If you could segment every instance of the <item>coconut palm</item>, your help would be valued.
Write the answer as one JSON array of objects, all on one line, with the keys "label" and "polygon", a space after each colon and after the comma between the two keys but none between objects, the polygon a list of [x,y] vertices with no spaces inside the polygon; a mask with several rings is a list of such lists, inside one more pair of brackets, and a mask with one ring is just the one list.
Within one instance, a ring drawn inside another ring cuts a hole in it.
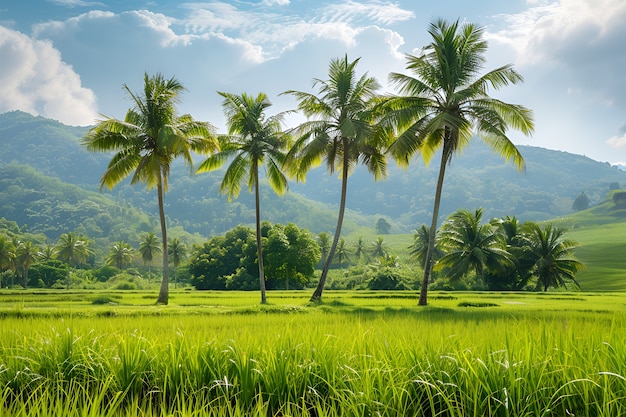
[{"label": "coconut palm", "polygon": [[355,256],[359,259],[361,258],[361,254],[362,255],[365,253],[364,242],[362,237],[359,237],[357,240],[355,252]]},{"label": "coconut palm", "polygon": [[357,164],[363,163],[377,180],[386,174],[386,162],[383,151],[382,136],[375,134],[375,105],[378,99],[376,93],[380,86],[376,79],[365,74],[357,78],[356,69],[359,59],[349,62],[347,56],[341,59],[333,59],[329,64],[329,80],[314,79],[314,87],[318,87],[319,96],[306,92],[290,90],[284,93],[294,95],[298,101],[298,108],[309,119],[294,129],[296,140],[289,154],[288,167],[298,180],[304,180],[309,169],[324,160],[327,168],[331,174],[339,172],[341,176],[341,193],[338,218],[333,241],[323,267],[319,282],[310,301],[320,301],[328,272],[340,238],[346,204],[348,177]]},{"label": "coconut palm", "polygon": [[0,272],[8,269],[12,267],[14,256],[15,258],[15,248],[11,240],[10,240],[4,236],[0,236]]},{"label": "coconut palm", "polygon": [[[500,101],[489,96],[489,87],[495,89],[523,81],[522,76],[509,64],[480,75],[485,59],[487,44],[483,37],[483,28],[469,23],[460,25],[458,21],[451,23],[439,20],[430,24],[431,43],[425,47],[420,55],[407,55],[407,68],[414,76],[397,73],[390,74],[390,80],[399,90],[400,96],[391,97],[386,102],[386,121],[400,133],[388,150],[400,164],[407,165],[414,154],[419,150],[426,163],[430,162],[435,152],[441,148],[441,157],[430,230],[436,232],[445,171],[453,155],[463,150],[476,133],[496,152],[507,160],[512,160],[521,170],[525,165],[521,154],[507,135],[507,129],[514,128],[529,136],[533,130],[532,112],[525,107]],[[426,261],[420,294],[419,305],[427,305],[427,289],[432,269],[436,233],[430,233]]]},{"label": "coconut palm", "polygon": [[56,252],[54,246],[50,244],[46,244],[37,254],[38,261],[43,262],[51,260],[55,258],[56,256]]},{"label": "coconut palm", "polygon": [[67,270],[67,288],[69,289],[71,284],[70,277],[70,269],[72,264],[79,264],[86,261],[90,255],[90,251],[87,242],[71,232],[69,233],[65,233],[60,236],[56,246],[55,247],[56,257],[61,260],[66,261],[68,265]]},{"label": "coconut palm", "polygon": [[[425,268],[428,249],[428,245],[430,233],[430,228],[424,224],[422,226],[414,231],[413,238],[413,243],[409,247],[409,256],[411,260],[418,261],[421,267]],[[433,257],[433,261],[437,261],[443,254],[435,237],[435,243]]]},{"label": "coconut palm", "polygon": [[106,261],[107,265],[114,266],[119,269],[122,270],[131,264],[133,259],[133,253],[134,251],[130,244],[127,243],[122,240],[117,242],[113,244],[109,251],[109,255]]},{"label": "coconut palm", "polygon": [[175,238],[170,241],[168,247],[170,260],[174,267],[174,281],[176,286],[177,278],[177,271],[180,264],[187,256],[187,248],[185,244],[181,242],[179,238]]},{"label": "coconut palm", "polygon": [[33,246],[32,242],[29,241],[25,242],[20,242],[15,251],[15,264],[22,268],[23,283],[23,287],[26,289],[28,285],[28,276],[29,270],[31,266],[37,259],[37,248]]},{"label": "coconut palm", "polygon": [[378,238],[373,242],[372,243],[372,247],[371,256],[375,258],[384,258],[387,253],[385,246],[384,238],[380,237],[376,237]]},{"label": "coconut palm", "polygon": [[440,246],[445,253],[436,264],[436,268],[445,268],[451,279],[460,279],[471,271],[475,272],[477,278],[482,280],[485,272],[492,269],[500,269],[506,266],[513,266],[512,258],[506,248],[506,244],[499,233],[496,227],[489,223],[481,224],[483,209],[477,209],[473,212],[463,209],[452,214],[446,221],[442,227],[439,238]]},{"label": "coconut palm", "polygon": [[581,287],[575,279],[575,274],[585,268],[583,264],[573,258],[575,248],[579,246],[577,242],[564,238],[565,230],[548,224],[543,227],[535,223],[528,223],[524,228],[523,240],[525,241],[525,249],[529,254],[532,261],[532,274],[538,278],[538,287],[542,287],[545,292],[550,287],[566,286],[567,282],[573,282],[576,286]]},{"label": "coconut palm", "polygon": [[320,246],[321,258],[322,263],[325,263],[330,249],[331,243],[331,237],[329,233],[325,232],[322,232],[318,234],[317,238],[319,246]]},{"label": "coconut palm", "polygon": [[150,266],[152,263],[155,254],[157,254],[162,251],[161,243],[157,237],[154,232],[148,232],[142,235],[138,249],[142,259],[144,266],[148,265],[149,269],[149,275],[151,274],[151,270]]},{"label": "coconut palm", "polygon": [[349,262],[349,250],[348,250],[346,242],[344,238],[341,238],[338,244],[337,249],[337,259],[339,264],[340,264],[344,261],[345,261]]},{"label": "coconut palm", "polygon": [[242,183],[246,183],[250,191],[254,190],[255,200],[257,254],[261,297],[261,303],[266,304],[265,277],[263,267],[261,223],[260,216],[259,168],[264,165],[266,177],[270,185],[277,194],[282,195],[288,188],[287,179],[281,168],[284,163],[289,145],[288,136],[281,131],[282,115],[267,117],[265,112],[272,105],[266,94],[260,93],[255,97],[246,94],[238,95],[219,92],[224,99],[222,104],[227,120],[229,135],[220,138],[220,151],[207,159],[198,167],[198,172],[212,171],[221,167],[226,161],[231,160],[220,186],[220,191],[228,195],[229,200],[239,195]]},{"label": "coconut palm", "polygon": [[127,111],[124,120],[109,118],[99,121],[97,125],[88,132],[83,142],[90,151],[107,152],[116,152],[101,179],[101,187],[112,188],[132,173],[131,184],[145,183],[148,189],[156,187],[160,222],[163,259],[163,274],[157,304],[167,304],[169,296],[169,283],[167,234],[163,198],[167,190],[171,164],[175,158],[182,157],[185,163],[192,164],[192,152],[203,153],[214,151],[218,146],[212,131],[212,126],[207,123],[195,121],[189,114],[178,116],[176,112],[176,105],[184,88],[182,84],[174,78],[167,80],[160,74],[151,77],[144,74],[144,94],[135,94],[125,84],[124,86],[135,107]]}]

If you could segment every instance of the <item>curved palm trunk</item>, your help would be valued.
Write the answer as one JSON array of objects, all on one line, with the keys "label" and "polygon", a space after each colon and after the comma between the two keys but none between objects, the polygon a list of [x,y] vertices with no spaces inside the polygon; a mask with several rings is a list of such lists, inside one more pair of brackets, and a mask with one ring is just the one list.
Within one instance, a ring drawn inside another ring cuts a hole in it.
[{"label": "curved palm trunk", "polygon": [[261,295],[261,304],[267,304],[266,295],[266,291],[264,271],[263,263],[262,246],[261,228],[260,219],[260,200],[259,191],[258,170],[258,166],[254,166],[255,186],[255,200],[256,222],[256,231],[257,253],[259,273],[259,279]]},{"label": "curved palm trunk", "polygon": [[428,240],[427,252],[425,262],[424,274],[421,286],[418,305],[423,306],[427,305],[427,292],[433,266],[433,256],[435,243],[435,239],[437,232],[438,215],[439,211],[446,166],[450,158],[451,152],[446,140],[443,147],[438,178],[433,209],[433,213]]},{"label": "curved palm trunk", "polygon": [[169,300],[169,272],[168,257],[167,236],[165,216],[164,212],[163,193],[163,186],[162,179],[159,175],[159,181],[157,185],[158,203],[162,238],[163,258],[163,273],[157,304],[167,305]]},{"label": "curved palm trunk", "polygon": [[325,262],[320,280],[310,300],[312,302],[317,302],[321,301],[327,275],[331,264],[340,238],[346,203],[348,172],[348,160],[347,141],[344,139],[344,156],[342,172],[342,184],[339,213],[335,233],[332,244]]}]

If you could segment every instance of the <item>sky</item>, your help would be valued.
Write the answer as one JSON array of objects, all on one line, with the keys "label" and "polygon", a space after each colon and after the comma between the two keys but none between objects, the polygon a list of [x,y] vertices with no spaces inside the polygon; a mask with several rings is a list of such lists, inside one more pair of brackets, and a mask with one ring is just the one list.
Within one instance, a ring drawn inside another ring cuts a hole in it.
[{"label": "sky", "polygon": [[[327,79],[329,61],[346,55],[350,61],[360,58],[356,72],[376,77],[382,86],[381,93],[395,93],[387,78],[390,72],[405,73],[406,54],[418,54],[430,41],[429,24],[437,19],[475,23],[483,27],[489,46],[485,71],[510,63],[524,78],[524,83],[489,92],[492,97],[528,107],[534,112],[535,131],[531,138],[512,130],[509,135],[515,144],[537,146],[587,156],[598,161],[626,166],[626,0],[342,0],[246,0],[224,1],[119,0],[111,1],[71,0],[0,0],[0,113],[18,109],[75,126],[91,126],[104,117],[122,118],[132,104],[122,86],[127,85],[134,93],[142,90],[144,73],[177,78],[187,89],[178,108],[180,113],[189,113],[196,119],[212,123],[222,133],[226,126],[218,91],[237,94],[266,92],[272,102],[268,115],[296,108],[294,97],[279,94],[289,89],[315,93],[313,79]],[[300,121],[297,114],[287,117],[288,128]]]}]

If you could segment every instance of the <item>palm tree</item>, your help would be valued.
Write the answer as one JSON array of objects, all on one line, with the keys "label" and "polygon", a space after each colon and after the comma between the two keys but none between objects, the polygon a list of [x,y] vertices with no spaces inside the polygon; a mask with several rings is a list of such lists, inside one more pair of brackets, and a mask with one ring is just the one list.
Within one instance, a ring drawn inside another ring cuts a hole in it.
[{"label": "palm tree", "polygon": [[387,252],[385,248],[385,245],[384,238],[380,237],[377,237],[376,242],[375,240],[372,244],[372,251],[371,253],[372,257],[377,258],[382,258],[386,256]]},{"label": "palm tree", "polygon": [[349,251],[347,247],[346,242],[344,238],[341,238],[338,244],[337,249],[337,255],[339,264],[341,264],[345,259],[345,261],[349,262]]},{"label": "palm tree", "polygon": [[340,238],[346,203],[348,176],[358,163],[363,163],[376,179],[386,176],[386,159],[381,149],[385,145],[382,140],[382,136],[375,134],[375,111],[378,98],[375,93],[380,87],[376,79],[365,74],[358,79],[355,70],[360,59],[350,62],[346,56],[342,59],[334,59],[329,63],[329,80],[314,79],[314,87],[319,86],[319,96],[310,93],[290,90],[284,93],[294,95],[298,101],[298,108],[309,119],[294,129],[296,140],[289,154],[288,165],[298,180],[304,180],[308,170],[319,163],[324,159],[328,171],[332,174],[338,171],[341,175],[341,193],[338,218],[333,241],[326,259],[319,282],[310,301],[320,301],[328,272]]},{"label": "palm tree", "polygon": [[11,268],[15,254],[15,248],[11,240],[8,239],[4,236],[0,236],[0,272],[5,270]]},{"label": "palm tree", "polygon": [[132,173],[131,184],[145,183],[148,189],[156,187],[163,248],[163,274],[157,304],[167,304],[169,297],[169,282],[167,236],[163,199],[167,190],[171,164],[176,157],[182,157],[186,163],[192,165],[192,152],[205,153],[213,151],[218,147],[210,124],[196,121],[188,114],[177,116],[176,105],[184,88],[182,84],[174,78],[167,80],[160,74],[151,77],[145,74],[143,95],[133,93],[125,84],[124,87],[136,107],[127,111],[124,121],[110,118],[101,121],[87,133],[83,142],[90,151],[108,152],[112,151],[116,152],[101,179],[101,189],[105,186],[111,189],[121,181]]},{"label": "palm tree", "polygon": [[355,254],[355,255],[359,260],[361,257],[361,255],[363,255],[365,251],[364,248],[364,244],[362,236],[357,239]]},{"label": "palm tree", "polygon": [[130,244],[127,243],[122,240],[113,244],[113,245],[110,249],[108,258],[107,259],[107,265],[114,266],[119,269],[122,270],[131,264],[133,259],[133,249]]},{"label": "palm tree", "polygon": [[326,232],[322,232],[318,234],[318,243],[320,247],[321,257],[322,264],[323,263],[325,263],[328,256],[329,250],[330,250],[331,240],[330,234]]},{"label": "palm tree", "polygon": [[51,260],[55,258],[56,256],[56,252],[54,246],[50,244],[46,244],[37,254],[38,261],[43,262]]},{"label": "palm tree", "polygon": [[[425,268],[428,249],[428,244],[430,237],[430,228],[424,224],[422,226],[414,231],[413,238],[413,243],[409,247],[409,256],[411,260],[418,261],[421,267]],[[440,248],[435,237],[435,243],[433,257],[433,261],[437,261],[443,255],[443,251]]]},{"label": "palm tree", "polygon": [[29,241],[25,242],[20,242],[15,251],[15,260],[16,264],[22,268],[23,282],[23,286],[26,290],[28,283],[28,273],[31,266],[37,259],[37,248],[33,246],[32,242]]},{"label": "palm tree", "polygon": [[155,254],[159,253],[161,250],[161,243],[153,231],[143,234],[143,235],[139,245],[139,252],[144,264],[149,266],[149,275],[151,275],[151,270],[150,266],[153,260]]},{"label": "palm tree", "polygon": [[259,277],[262,304],[266,303],[266,292],[263,266],[259,184],[259,168],[264,165],[268,182],[277,194],[282,195],[288,188],[287,179],[281,168],[285,161],[287,149],[289,145],[288,136],[281,132],[282,114],[266,118],[265,111],[272,105],[265,93],[259,93],[255,98],[244,93],[240,96],[222,92],[218,92],[224,99],[222,103],[227,120],[229,135],[220,138],[221,150],[204,161],[198,168],[198,172],[212,171],[221,167],[226,160],[232,159],[221,183],[220,192],[227,193],[229,200],[239,195],[242,183],[247,183],[249,190],[254,190],[256,215],[256,234]]},{"label": "palm tree", "polygon": [[68,265],[67,270],[67,288],[69,289],[71,284],[70,277],[70,268],[72,263],[77,264],[84,262],[88,259],[90,252],[87,242],[71,232],[69,233],[65,233],[60,236],[55,249],[57,258],[66,261]]},{"label": "palm tree", "polygon": [[481,224],[483,209],[476,209],[473,213],[468,210],[460,210],[452,214],[443,225],[439,239],[441,247],[445,253],[438,261],[436,267],[440,268],[446,267],[451,279],[459,279],[468,274],[469,270],[473,270],[478,278],[483,279],[484,272],[494,269],[500,269],[505,266],[512,266],[513,262],[509,253],[506,249],[506,244],[497,230],[491,223]]},{"label": "palm tree", "polygon": [[[386,102],[386,121],[400,132],[388,150],[401,165],[407,165],[415,152],[420,151],[426,163],[430,161],[437,149],[442,148],[439,171],[430,230],[436,232],[443,184],[446,168],[455,153],[459,153],[476,133],[496,152],[507,160],[512,159],[521,171],[524,167],[524,159],[507,135],[507,129],[514,128],[529,136],[533,130],[532,112],[523,106],[503,102],[488,96],[489,86],[495,89],[524,81],[522,77],[510,64],[500,67],[481,75],[488,43],[483,38],[483,29],[472,24],[448,23],[442,19],[430,24],[429,33],[432,39],[419,56],[407,55],[407,68],[414,76],[395,73],[390,74],[390,80],[399,90],[403,96],[391,97]],[[427,305],[427,289],[432,269],[436,233],[430,233],[424,275],[421,287],[419,305]]]},{"label": "palm tree", "polygon": [[187,256],[187,248],[185,244],[181,242],[179,238],[175,238],[170,241],[168,247],[170,260],[174,267],[174,281],[176,287],[177,279],[177,270],[180,264]]},{"label": "palm tree", "polygon": [[545,292],[550,287],[566,286],[567,281],[573,282],[576,286],[580,287],[579,283],[575,280],[575,274],[585,268],[583,264],[573,258],[574,249],[579,246],[577,242],[564,238],[565,230],[554,226],[550,224],[545,225],[544,228],[535,223],[530,223],[524,226],[524,231],[523,238],[525,242],[525,248],[531,256],[533,266],[532,269],[533,275],[538,278],[538,285],[542,286]]}]

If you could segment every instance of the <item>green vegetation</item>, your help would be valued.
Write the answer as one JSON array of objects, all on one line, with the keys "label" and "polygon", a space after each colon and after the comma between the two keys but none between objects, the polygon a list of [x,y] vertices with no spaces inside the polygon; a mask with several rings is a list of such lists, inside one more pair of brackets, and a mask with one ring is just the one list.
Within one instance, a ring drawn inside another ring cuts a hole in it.
[{"label": "green vegetation", "polygon": [[585,415],[620,416],[625,413],[626,383],[624,294],[563,293],[558,295],[507,293],[430,293],[431,307],[417,309],[414,304],[417,293],[395,292],[326,292],[323,304],[308,304],[309,291],[271,292],[273,303],[260,306],[254,292],[171,292],[169,306],[154,306],[150,292],[86,292],[1,292],[3,325],[0,329],[0,416],[181,416],[387,416],[410,415],[473,416],[496,415],[514,416]]}]

